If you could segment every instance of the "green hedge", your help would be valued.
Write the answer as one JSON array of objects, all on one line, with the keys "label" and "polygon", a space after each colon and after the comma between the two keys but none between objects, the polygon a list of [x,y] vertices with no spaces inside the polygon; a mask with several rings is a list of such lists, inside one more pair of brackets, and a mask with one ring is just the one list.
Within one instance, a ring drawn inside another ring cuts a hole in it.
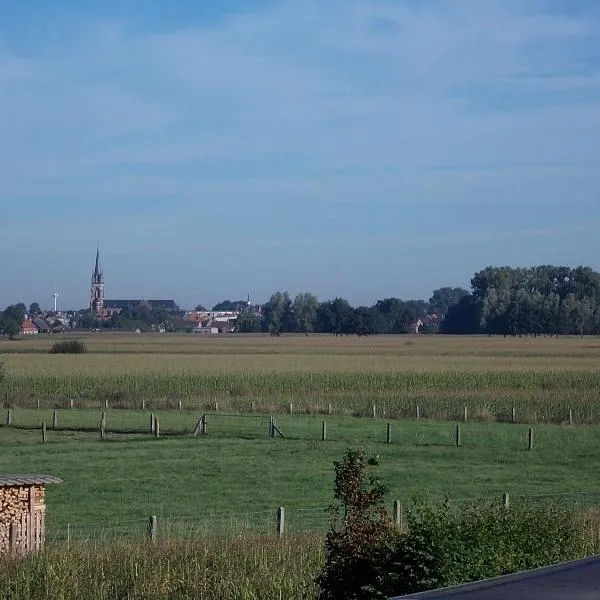
[{"label": "green hedge", "polygon": [[436,506],[416,501],[409,509],[407,515],[407,531],[399,535],[387,569],[394,594],[403,594],[449,586],[507,574],[583,557],[594,552],[596,544],[590,518],[578,513],[567,507],[514,505],[507,509],[501,505],[482,502],[471,503],[456,510],[448,503]]}]

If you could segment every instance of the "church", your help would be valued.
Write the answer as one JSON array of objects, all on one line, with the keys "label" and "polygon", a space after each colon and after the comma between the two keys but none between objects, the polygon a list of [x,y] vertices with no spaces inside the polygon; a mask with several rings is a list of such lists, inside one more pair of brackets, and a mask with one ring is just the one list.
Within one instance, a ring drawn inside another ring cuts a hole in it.
[{"label": "church", "polygon": [[152,310],[163,309],[171,313],[176,313],[179,309],[176,303],[173,299],[165,300],[127,299],[109,300],[105,299],[104,275],[100,265],[99,247],[96,253],[95,265],[91,280],[90,299],[90,310],[93,315],[102,320],[118,314],[128,307],[143,307]]}]

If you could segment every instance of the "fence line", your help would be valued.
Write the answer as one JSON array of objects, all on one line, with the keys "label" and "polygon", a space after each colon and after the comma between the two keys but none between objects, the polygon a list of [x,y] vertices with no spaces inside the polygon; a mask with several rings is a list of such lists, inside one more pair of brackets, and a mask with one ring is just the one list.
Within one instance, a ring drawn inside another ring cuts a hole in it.
[{"label": "fence line", "polygon": [[[146,518],[117,521],[109,523],[99,521],[79,523],[70,522],[62,526],[48,526],[46,536],[48,543],[99,543],[117,540],[188,540],[212,537],[281,537],[285,535],[308,534],[324,535],[334,522],[340,527],[340,522],[332,521],[332,514],[329,507],[280,507],[269,510],[238,512],[223,511],[191,516],[172,516],[150,515]],[[475,503],[496,503],[507,508],[517,505],[546,504],[566,506],[581,510],[600,509],[600,491],[585,491],[548,494],[504,494],[493,496],[437,499],[429,502],[435,504],[445,502],[458,510]],[[387,517],[399,528],[404,527],[406,506],[399,500],[394,500]]]},{"label": "fence line", "polygon": [[[549,430],[525,428],[525,424],[495,428],[485,432],[485,441],[482,437],[482,429],[460,422],[432,428],[422,421],[418,427],[404,429],[400,422],[387,419],[367,419],[331,416],[321,421],[317,417],[298,414],[270,415],[262,413],[200,412],[172,410],[160,412],[120,409],[87,409],[74,407],[59,409],[30,409],[8,408],[0,422],[0,427],[42,431],[42,442],[52,441],[55,432],[68,431],[96,434],[99,440],[109,440],[117,435],[132,435],[156,438],[174,436],[191,436],[256,439],[261,438],[282,438],[302,440],[350,442],[356,439],[357,429],[349,425],[353,422],[361,421],[360,439],[368,439],[373,443],[400,445],[421,445],[426,442],[456,448],[478,447],[482,443],[487,446],[493,444],[518,450],[543,451]],[[572,428],[568,426],[553,430],[553,435],[560,430],[564,443],[577,443],[571,435],[589,435],[587,428]]]},{"label": "fence line", "polygon": [[117,409],[127,411],[177,411],[182,412],[233,411],[242,414],[262,413],[267,414],[311,414],[357,416],[371,418],[400,419],[409,420],[434,419],[463,422],[496,421],[518,423],[562,423],[571,425],[595,423],[599,418],[597,414],[591,415],[589,405],[580,406],[578,411],[566,401],[533,408],[527,401],[515,402],[499,400],[492,413],[488,402],[473,400],[446,400],[441,404],[437,398],[429,402],[419,399],[390,398],[378,405],[366,400],[359,406],[336,406],[330,401],[296,403],[283,400],[261,401],[262,407],[254,400],[239,398],[207,400],[188,398],[130,399],[126,401],[112,398],[98,399],[68,396],[43,398],[33,397],[11,400],[7,389],[4,401],[4,407],[41,410],[62,409]]}]

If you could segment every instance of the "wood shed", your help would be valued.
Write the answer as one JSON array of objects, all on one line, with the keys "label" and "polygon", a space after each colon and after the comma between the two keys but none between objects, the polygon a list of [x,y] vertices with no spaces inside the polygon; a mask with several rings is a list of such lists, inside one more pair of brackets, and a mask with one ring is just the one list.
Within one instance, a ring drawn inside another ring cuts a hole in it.
[{"label": "wood shed", "polygon": [[21,475],[0,475],[0,553],[11,552],[24,552],[43,549],[45,534],[45,488],[46,484],[62,483],[62,480],[52,476],[40,474],[25,474]]}]

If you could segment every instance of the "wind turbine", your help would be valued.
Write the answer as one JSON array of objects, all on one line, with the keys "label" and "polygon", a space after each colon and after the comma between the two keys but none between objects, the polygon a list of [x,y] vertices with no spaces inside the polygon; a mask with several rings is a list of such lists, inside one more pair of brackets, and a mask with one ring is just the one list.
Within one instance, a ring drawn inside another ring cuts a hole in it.
[{"label": "wind turbine", "polygon": [[59,295],[56,291],[52,294],[52,295],[54,303],[54,311],[56,314],[57,310],[57,299]]}]

